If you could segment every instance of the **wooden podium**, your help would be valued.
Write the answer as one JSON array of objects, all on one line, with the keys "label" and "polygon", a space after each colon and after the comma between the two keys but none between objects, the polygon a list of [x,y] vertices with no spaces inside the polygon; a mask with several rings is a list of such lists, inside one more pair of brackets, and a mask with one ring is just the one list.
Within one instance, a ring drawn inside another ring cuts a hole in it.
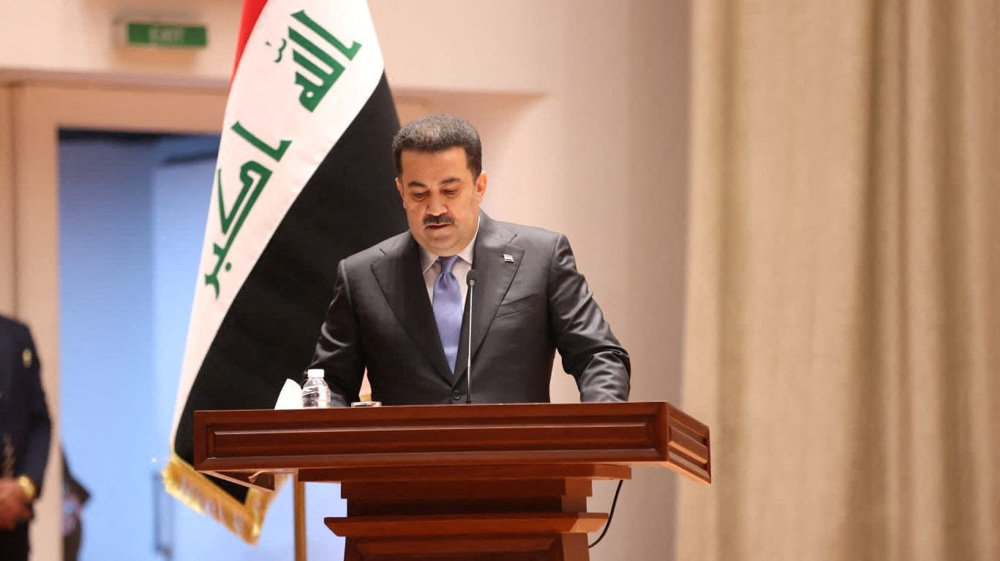
[{"label": "wooden podium", "polygon": [[470,560],[517,561],[540,560],[583,561],[589,559],[586,533],[600,530],[608,515],[586,511],[594,479],[629,479],[633,465],[662,465],[704,484],[711,481],[709,428],[665,402],[633,403],[408,406],[290,410],[199,411],[195,413],[194,466],[199,471],[248,486],[273,489],[274,474],[289,473],[306,482],[340,482],[347,505],[347,517],[324,519],[331,531],[346,538],[345,561],[383,561],[396,560],[451,561]]}]

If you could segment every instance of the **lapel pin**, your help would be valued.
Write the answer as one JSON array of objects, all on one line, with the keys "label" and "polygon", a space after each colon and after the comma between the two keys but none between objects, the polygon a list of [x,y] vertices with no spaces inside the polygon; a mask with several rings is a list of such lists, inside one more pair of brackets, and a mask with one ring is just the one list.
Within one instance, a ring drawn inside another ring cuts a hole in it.
[{"label": "lapel pin", "polygon": [[30,368],[33,363],[33,354],[31,350],[26,348],[22,352],[22,361],[25,368]]},{"label": "lapel pin", "polygon": [[504,253],[506,254],[503,254],[503,259],[505,263],[514,263],[514,259],[512,255],[508,254]]}]

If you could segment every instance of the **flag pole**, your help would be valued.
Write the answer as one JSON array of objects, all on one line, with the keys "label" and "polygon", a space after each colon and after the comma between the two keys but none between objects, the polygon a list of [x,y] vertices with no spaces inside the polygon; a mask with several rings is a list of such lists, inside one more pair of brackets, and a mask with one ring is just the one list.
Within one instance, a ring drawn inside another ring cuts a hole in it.
[{"label": "flag pole", "polygon": [[306,511],[305,498],[305,484],[299,480],[296,473],[294,481],[293,488],[294,518],[294,533],[295,561],[307,561],[305,515]]}]

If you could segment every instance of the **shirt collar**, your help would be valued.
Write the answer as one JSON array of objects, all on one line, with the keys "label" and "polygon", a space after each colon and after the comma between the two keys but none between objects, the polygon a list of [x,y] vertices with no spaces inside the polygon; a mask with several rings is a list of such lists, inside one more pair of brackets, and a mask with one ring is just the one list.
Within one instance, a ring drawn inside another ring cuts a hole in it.
[{"label": "shirt collar", "polygon": [[[470,242],[457,254],[459,258],[467,263],[471,266],[473,262],[473,256],[475,243],[478,236],[479,228],[481,224],[481,219],[477,223],[477,230]],[[421,246],[418,246],[420,252],[421,266],[422,273],[426,273],[432,267],[439,257],[429,252]]]}]

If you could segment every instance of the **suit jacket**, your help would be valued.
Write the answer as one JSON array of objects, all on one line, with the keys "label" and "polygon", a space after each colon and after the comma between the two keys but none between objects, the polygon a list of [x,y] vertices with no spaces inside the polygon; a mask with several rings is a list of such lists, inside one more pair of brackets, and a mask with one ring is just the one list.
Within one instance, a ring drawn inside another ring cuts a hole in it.
[{"label": "suit jacket", "polygon": [[33,481],[40,493],[48,458],[51,433],[51,423],[40,378],[40,365],[30,332],[26,326],[0,315],[0,462],[4,460],[5,440],[9,437],[14,460],[11,476],[27,475]]},{"label": "suit jacket", "polygon": [[[482,213],[474,247],[473,266],[479,276],[472,295],[472,396],[475,403],[548,402],[554,352],[559,349],[564,369],[575,377],[583,401],[626,401],[629,394],[630,358],[611,332],[582,275],[577,271],[574,256],[565,235],[497,221]],[[455,374],[448,367],[422,274],[418,245],[408,231],[339,262],[333,299],[326,315],[311,368],[323,368],[333,393],[333,404],[342,406],[357,400],[366,367],[374,398],[388,405],[466,402],[469,312],[467,299]]]}]

